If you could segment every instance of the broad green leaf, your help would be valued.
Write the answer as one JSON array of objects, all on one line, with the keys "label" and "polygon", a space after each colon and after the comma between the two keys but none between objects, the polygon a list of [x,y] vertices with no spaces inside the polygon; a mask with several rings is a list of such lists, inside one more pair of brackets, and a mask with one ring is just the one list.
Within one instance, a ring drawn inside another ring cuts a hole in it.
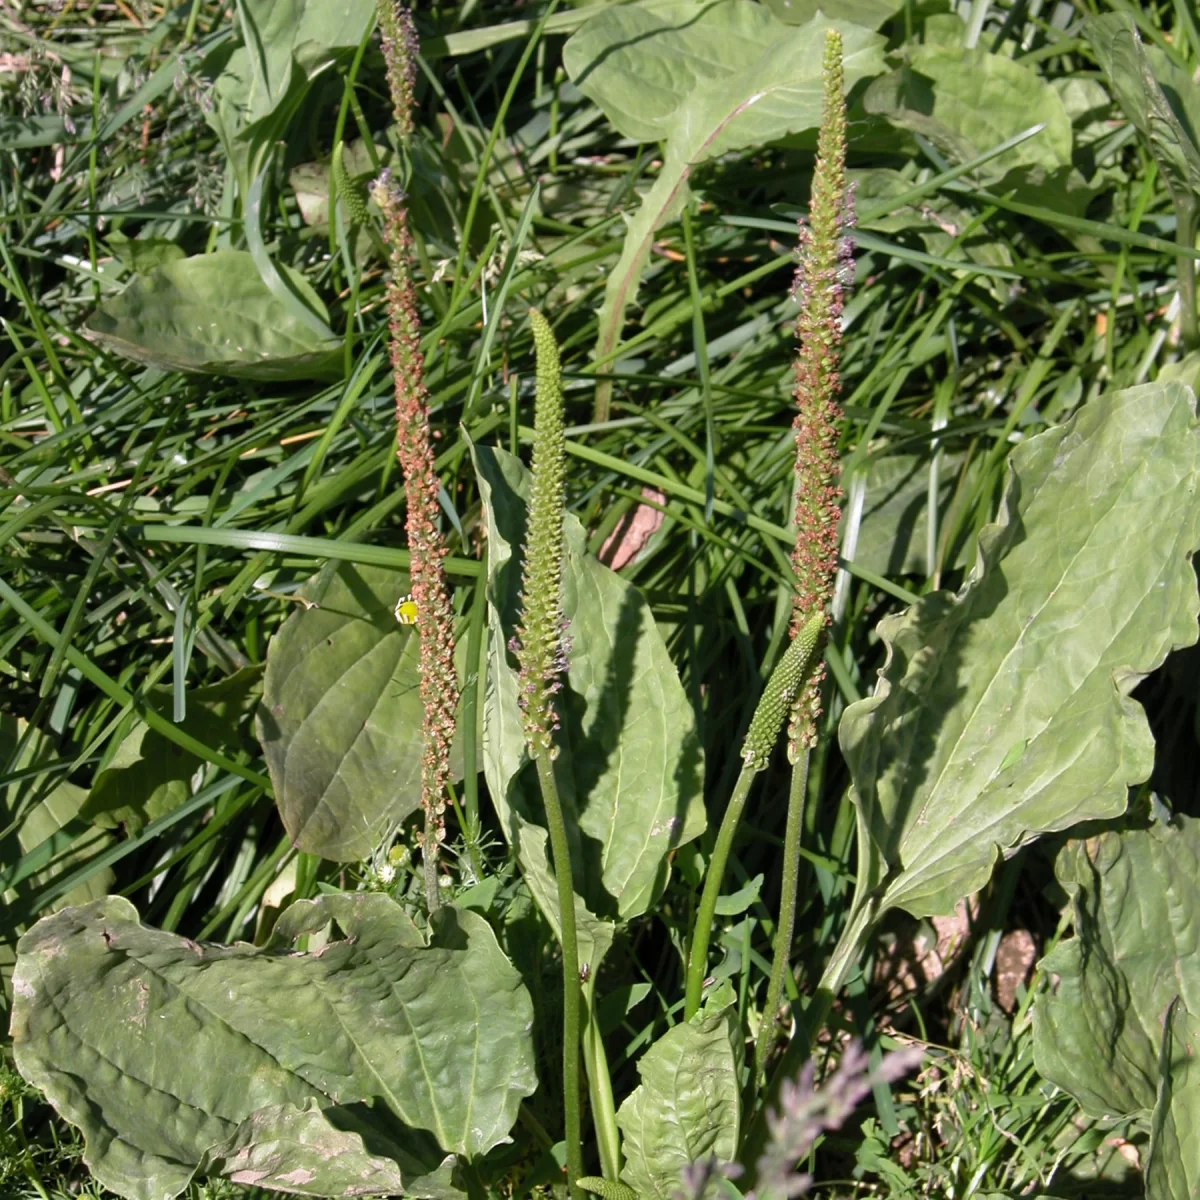
[{"label": "broad green leaf", "polygon": [[1066,845],[1056,861],[1056,874],[1071,896],[1076,936],[1059,944],[1041,963],[1041,974],[1049,983],[1034,1006],[1034,1053],[1038,1072],[1076,1097],[1087,1112],[1096,1116],[1133,1117],[1151,1134],[1145,1179],[1149,1200],[1191,1200],[1200,1185],[1200,1144],[1193,1134],[1200,1125],[1200,1021],[1192,1014],[1200,1003],[1200,930],[1195,919],[1200,907],[1200,821],[1178,816],[1171,824],[1155,824],[1144,830],[1110,832]]},{"label": "broad green leaf", "polygon": [[[362,1195],[402,1191],[419,1197],[449,1194],[447,1154],[474,1159],[507,1137],[521,1099],[534,1090],[530,999],[483,918],[466,910],[441,909],[429,945],[396,903],[376,893],[303,900],[281,916],[274,939],[278,948],[333,921],[345,936],[310,954],[205,945],[143,926],[130,903],[114,896],[43,919],[21,940],[14,984],[13,1038],[17,1066],[87,1138],[85,1159],[100,1182],[132,1200],[160,1200],[180,1193],[198,1169],[227,1171],[238,1182],[265,1181],[287,1163],[288,1143],[308,1144],[291,1165],[302,1174],[277,1183],[302,1184],[306,1194],[346,1194],[346,1171],[360,1171]],[[321,1146],[346,1150],[326,1161]]]},{"label": "broad green leaf", "polygon": [[[0,771],[14,779],[0,787],[0,868],[6,872],[23,871],[16,885],[0,891],[0,979],[3,985],[0,1007],[7,1007],[17,937],[39,913],[33,906],[33,897],[55,877],[82,865],[112,840],[104,830],[89,827],[79,816],[88,791],[68,781],[64,763],[49,738],[20,719],[0,713]],[[114,876],[106,867],[56,901],[55,908],[87,902],[105,894]],[[26,855],[45,850],[45,865],[30,871]]]},{"label": "broad green leaf", "polygon": [[[320,340],[265,286],[248,251],[223,250],[170,262],[133,281],[120,295],[101,304],[85,325],[89,333],[106,346],[136,361],[180,371],[238,376],[266,381],[305,378],[329,373],[342,349],[341,340],[332,335]],[[326,309],[301,275],[281,265],[280,270],[311,307],[327,320]]]},{"label": "broad green leaf", "polygon": [[356,48],[376,15],[373,0],[239,0],[238,9],[242,45],[224,58],[214,84],[214,104],[205,116],[220,138],[237,175],[242,197],[272,142],[281,137],[314,78],[342,55]]},{"label": "broad green leaf", "polygon": [[682,1168],[713,1156],[726,1163],[736,1156],[740,1117],[741,1032],[734,1003],[715,1011],[711,1002],[691,1023],[679,1023],[662,1036],[637,1063],[641,1082],[620,1107],[617,1115],[626,1162],[620,1178],[646,1200],[671,1200],[679,1193]]},{"label": "broad green leaf", "polygon": [[939,43],[910,48],[907,63],[898,71],[874,81],[864,99],[866,110],[927,138],[954,162],[965,162],[1040,122],[1046,128],[979,168],[980,178],[1005,194],[1081,214],[1092,194],[1082,176],[1072,166],[1072,124],[1060,95],[1031,68],[1004,56],[948,44]]},{"label": "broad green leaf", "polygon": [[228,1139],[204,1152],[195,1175],[226,1177],[235,1183],[295,1194],[320,1196],[403,1195],[450,1200],[462,1200],[463,1193],[453,1182],[453,1157],[448,1157],[434,1172],[398,1147],[387,1147],[394,1157],[371,1152],[368,1147],[379,1142],[379,1134],[371,1126],[368,1114],[337,1106],[321,1109],[311,1099],[303,1109],[281,1104],[257,1110],[241,1123]]},{"label": "broad green leaf", "polygon": [[[876,29],[903,7],[903,0],[840,0],[836,7],[837,19],[870,29]],[[827,0],[766,0],[767,6],[777,19],[789,25],[802,25],[813,19],[826,8],[834,8]]]},{"label": "broad green leaf", "polygon": [[[106,829],[123,825],[129,835],[138,834],[147,823],[177,808],[191,793],[190,781],[202,761],[148,727],[144,721],[136,720],[107,765],[96,777],[80,816]],[[189,690],[187,715],[180,728],[213,749],[228,753],[238,747],[243,719],[251,710],[261,690],[261,669],[245,668],[217,684]],[[153,690],[169,700],[170,688]]]},{"label": "broad green leaf", "polygon": [[871,103],[888,94],[895,76],[878,79],[867,91],[867,111],[880,111],[901,123],[919,116],[927,119],[916,132],[933,132],[936,139],[939,126],[951,134],[948,146],[955,147],[961,139],[964,160],[976,156],[1042,121],[1047,127],[985,165],[988,170],[1002,173],[1014,167],[1037,166],[1049,171],[1071,166],[1072,133],[1070,120],[1059,94],[1032,69],[1007,57],[986,52],[981,48],[968,49],[937,44],[911,48],[904,89],[900,94],[905,104],[890,110]]},{"label": "broad green leaf", "polygon": [[1191,1200],[1200,1193],[1200,1143],[1195,1134],[1200,1127],[1200,1021],[1176,1002],[1168,1009],[1164,1024],[1159,1064],[1158,1096],[1151,1120],[1151,1140],[1145,1175],[1147,1200]]},{"label": "broad green leaf", "polygon": [[1040,972],[1051,984],[1037,999],[1034,1009],[1035,1064],[1042,1075],[1071,1093],[1091,1115],[1139,1116],[1148,1121],[1158,1102],[1160,1050],[1168,1008],[1177,996],[1188,1013],[1200,1010],[1200,822],[1180,816],[1173,825],[1156,824],[1145,830],[1110,832],[1066,844],[1055,864],[1056,875],[1071,897],[1075,936],[1062,942],[1041,961]]},{"label": "broad green leaf", "polygon": [[688,198],[690,173],[699,165],[719,155],[763,144],[818,126],[821,114],[821,70],[825,30],[835,27],[843,36],[846,87],[883,69],[883,38],[860,26],[819,17],[798,28],[775,19],[766,7],[747,0],[723,0],[700,6],[692,0],[656,0],[647,4],[615,6],[591,19],[564,46],[564,64],[574,84],[601,108],[620,133],[641,141],[667,141],[667,150],[657,177],[629,225],[621,255],[607,282],[596,355],[604,359],[617,345],[627,305],[632,301],[658,228],[681,213]]},{"label": "broad green leaf", "polygon": [[[586,534],[576,518],[566,515],[563,596],[572,644],[566,685],[560,695],[562,725],[556,769],[587,900],[592,910],[626,919],[647,911],[663,893],[671,851],[700,835],[705,823],[702,795],[702,753],[691,708],[646,601],[634,587],[586,553]],[[486,511],[489,551],[489,667],[484,716],[484,768],[507,838],[520,849],[526,835],[525,825],[541,812],[540,795],[521,729],[515,665],[507,648],[519,618],[520,561],[517,549],[523,544],[528,477],[520,461],[502,451],[476,445],[473,456]]]},{"label": "broad green leaf", "polygon": [[1178,68],[1157,48],[1143,46],[1132,17],[1120,12],[1087,19],[1082,28],[1111,84],[1116,99],[1124,113],[1144,137],[1162,172],[1176,202],[1194,202],[1195,193],[1200,190],[1200,90],[1187,74]]},{"label": "broad green leaf", "polygon": [[271,640],[257,727],[285,828],[297,848],[335,860],[355,860],[368,856],[385,827],[402,821],[419,807],[422,722],[418,672],[419,642],[415,627],[398,624],[393,612],[397,599],[408,591],[408,574],[391,569],[331,562],[300,592],[311,607],[298,607]]},{"label": "broad green leaf", "polygon": [[1092,400],[1065,424],[1021,443],[1010,455],[1012,475],[997,522],[980,533],[979,560],[959,594],[934,593],[878,626],[888,653],[872,696],[847,708],[839,733],[870,843],[859,848],[881,886],[879,901],[921,915],[950,912],[957,900],[984,885],[996,861],[1045,833],[1124,811],[1128,785],[1149,777],[1154,747],[1144,712],[1129,693],[1173,649],[1196,641],[1198,597],[1190,556],[1200,542],[1196,501],[1200,455],[1192,392],[1175,383],[1142,386]]}]

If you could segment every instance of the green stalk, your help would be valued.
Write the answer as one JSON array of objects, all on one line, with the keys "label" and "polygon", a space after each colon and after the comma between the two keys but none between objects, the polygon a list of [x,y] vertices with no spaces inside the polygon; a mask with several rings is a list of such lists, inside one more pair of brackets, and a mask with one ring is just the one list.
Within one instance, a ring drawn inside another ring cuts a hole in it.
[{"label": "green stalk", "polygon": [[573,879],[566,828],[549,750],[542,749],[535,757],[548,826],[559,905],[560,937],[563,960],[563,1092],[565,1137],[569,1194],[572,1200],[582,1200],[583,1194],[576,1181],[583,1176],[580,1099],[580,1072],[581,994],[574,902]]},{"label": "green stalk", "polygon": [[819,660],[819,648],[824,628],[824,614],[818,612],[802,626],[775,667],[759,700],[742,748],[742,767],[721,824],[706,875],[691,942],[685,994],[685,1020],[689,1020],[699,1011],[702,988],[707,969],[707,957],[716,908],[729,855],[740,819],[755,775],[767,766],[785,719],[808,683]]},{"label": "green stalk", "polygon": [[479,803],[478,770],[478,700],[486,669],[483,651],[487,611],[486,590],[487,568],[487,548],[485,543],[480,558],[481,575],[473,597],[467,644],[467,673],[462,692],[462,729],[464,763],[463,804],[465,812],[464,836],[477,878],[482,879],[482,865],[478,860]]},{"label": "green stalk", "polygon": [[[621,1159],[619,1131],[616,1121],[616,1110],[608,1064],[599,1027],[596,1021],[592,999],[586,995],[587,1010],[583,1036],[583,1050],[593,1122],[603,1174],[607,1180],[618,1181],[622,1164]],[[589,991],[594,987],[594,977]]]},{"label": "green stalk", "polygon": [[[1177,256],[1177,273],[1180,308],[1181,334],[1185,353],[1195,349],[1200,345],[1200,329],[1198,325],[1195,278],[1195,262],[1190,254]],[[1194,250],[1197,219],[1197,209],[1195,200],[1189,197],[1185,199],[1177,199],[1175,204],[1177,220],[1176,239],[1178,245],[1189,252]]]},{"label": "green stalk", "polygon": [[533,309],[529,316],[536,354],[535,429],[532,474],[528,505],[527,542],[523,560],[520,621],[508,647],[519,661],[519,697],[525,741],[531,758],[536,762],[546,816],[558,896],[560,935],[563,957],[563,1096],[568,1185],[571,1200],[583,1196],[577,1182],[583,1175],[580,1098],[581,983],[576,932],[573,881],[568,836],[553,769],[554,735],[560,725],[555,701],[568,665],[570,642],[562,601],[563,516],[565,499],[564,400],[558,347],[548,321]]},{"label": "green stalk", "polygon": [[712,857],[708,867],[691,943],[685,994],[685,1020],[690,1020],[699,1010],[703,983],[707,970],[707,956],[716,907],[730,850],[753,781],[758,772],[754,766],[748,764],[743,766],[737,780],[719,830]]},{"label": "green stalk", "polygon": [[775,1017],[780,1003],[785,973],[789,968],[791,949],[794,933],[801,847],[810,755],[809,749],[804,748],[792,770],[784,844],[780,904],[777,924],[772,967],[755,1054],[755,1074],[756,1084],[763,1079],[768,1054],[774,1037]]}]

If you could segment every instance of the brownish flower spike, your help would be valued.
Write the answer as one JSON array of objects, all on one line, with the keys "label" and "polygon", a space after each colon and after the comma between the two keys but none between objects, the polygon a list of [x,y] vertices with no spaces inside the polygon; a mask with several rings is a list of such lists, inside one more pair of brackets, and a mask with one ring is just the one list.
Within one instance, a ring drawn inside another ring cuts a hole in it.
[{"label": "brownish flower spike", "polygon": [[[791,633],[796,636],[816,612],[824,612],[827,623],[837,568],[841,488],[839,483],[837,426],[844,289],[852,275],[853,242],[842,233],[854,223],[852,195],[847,187],[845,170],[846,122],[841,34],[827,30],[823,68],[824,102],[808,223],[801,222],[796,291],[801,306],[796,329],[800,344],[795,364],[796,539],[793,562],[797,580]],[[818,663],[794,706],[789,724],[789,756],[794,762],[803,748],[814,745],[825,665]]]},{"label": "brownish flower spike", "polygon": [[401,137],[408,137],[413,131],[413,113],[416,80],[418,41],[411,10],[391,0],[377,0],[377,10],[389,90],[393,103],[393,112]]},{"label": "brownish flower spike", "polygon": [[[410,269],[412,245],[403,195],[386,171],[373,187],[373,198],[383,214],[385,232],[390,251],[391,278],[387,288],[391,360],[394,378],[398,455],[406,488],[408,546],[411,557],[411,592],[417,608],[416,627],[420,642],[420,695],[424,713],[423,738],[422,800],[426,815],[424,845],[429,893],[433,860],[444,832],[445,790],[449,775],[449,750],[454,731],[458,692],[454,662],[453,613],[442,564],[446,551],[439,525],[439,480],[435,469],[428,417],[428,395],[424,384],[418,308]],[[437,895],[434,881],[430,899]]]}]

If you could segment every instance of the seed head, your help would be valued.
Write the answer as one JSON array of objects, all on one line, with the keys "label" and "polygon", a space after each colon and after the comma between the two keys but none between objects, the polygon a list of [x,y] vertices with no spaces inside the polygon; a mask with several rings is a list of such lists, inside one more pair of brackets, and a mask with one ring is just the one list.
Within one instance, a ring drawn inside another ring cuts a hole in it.
[{"label": "seed head", "polygon": [[420,321],[410,266],[412,245],[403,195],[385,171],[373,186],[372,195],[383,213],[385,234],[390,250],[391,277],[387,287],[391,361],[393,369],[398,453],[406,492],[406,517],[412,596],[417,608],[416,627],[420,642],[419,672],[423,719],[422,803],[426,814],[426,833],[422,841],[424,853],[434,857],[444,832],[445,790],[449,775],[449,753],[454,731],[458,692],[454,660],[453,613],[442,564],[446,549],[440,529],[438,497],[440,488],[431,442],[428,413],[428,394],[423,381],[423,357],[420,347]]},{"label": "seed head", "polygon": [[533,462],[522,585],[520,625],[510,645],[519,662],[519,694],[527,743],[534,754],[544,750],[553,753],[553,734],[560,726],[554,698],[561,687],[559,676],[567,670],[570,645],[567,621],[562,612],[561,580],[563,547],[564,480],[563,393],[558,348],[549,324],[541,314],[531,309],[530,318],[537,360]]},{"label": "seed head", "polygon": [[411,11],[394,0],[376,0],[388,86],[393,105],[393,113],[402,137],[408,137],[413,132],[413,114],[419,42]]},{"label": "seed head", "polygon": [[[844,233],[854,222],[852,192],[847,188],[845,171],[846,121],[841,34],[831,29],[826,34],[823,70],[824,100],[808,222],[800,226],[799,261],[795,289],[800,308],[797,324],[799,347],[795,363],[796,535],[793,563],[797,581],[793,609],[793,637],[818,613],[826,624],[836,575],[840,495],[837,427],[844,292],[852,275],[853,242]],[[789,756],[794,762],[803,748],[814,744],[825,668],[818,662],[792,707],[789,725]]]}]

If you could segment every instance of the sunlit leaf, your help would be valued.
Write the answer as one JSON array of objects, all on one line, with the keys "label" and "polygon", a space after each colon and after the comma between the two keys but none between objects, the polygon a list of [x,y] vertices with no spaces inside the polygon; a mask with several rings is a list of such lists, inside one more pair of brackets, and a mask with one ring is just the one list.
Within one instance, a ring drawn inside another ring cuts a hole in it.
[{"label": "sunlit leaf", "polygon": [[[101,304],[86,323],[87,332],[108,347],[139,362],[189,372],[228,375],[264,380],[308,378],[328,372],[343,344],[331,334],[321,339],[266,287],[248,251],[224,250],[169,262],[137,278],[116,297]],[[311,309],[327,320],[325,308],[302,276],[286,267],[279,268]]]},{"label": "sunlit leaf", "polygon": [[[130,903],[114,896],[43,919],[20,942],[12,1029],[17,1066],[88,1139],[85,1159],[99,1181],[131,1200],[160,1200],[180,1193],[198,1169],[227,1173],[234,1181],[302,1184],[307,1195],[345,1194],[348,1172],[358,1172],[362,1193],[441,1197],[452,1193],[447,1154],[473,1159],[507,1137],[522,1097],[534,1091],[531,1000],[482,916],[442,908],[429,943],[402,910],[384,895],[358,894],[302,901],[282,914],[275,933],[278,947],[334,921],[344,936],[312,954],[205,945],[143,926]],[[288,1163],[283,1153],[297,1141],[307,1146]]]},{"label": "sunlit leaf", "polygon": [[602,358],[617,345],[627,305],[632,302],[658,228],[680,214],[688,198],[690,173],[699,165],[724,153],[770,142],[818,126],[822,102],[821,67],[826,29],[835,28],[843,35],[846,88],[883,68],[882,37],[860,26],[820,17],[801,26],[783,24],[764,6],[745,0],[723,0],[698,7],[692,0],[660,0],[656,3],[615,6],[597,15],[567,41],[563,62],[575,86],[602,108],[618,132],[643,142],[667,141],[666,154],[658,175],[630,222],[620,258],[608,278],[596,350]]},{"label": "sunlit leaf", "polygon": [[1113,92],[1125,115],[1143,135],[1173,194],[1179,199],[1191,199],[1200,189],[1200,90],[1187,73],[1176,66],[1158,48],[1143,45],[1132,17],[1124,13],[1111,13],[1084,21],[1083,30],[1112,86]]},{"label": "sunlit leaf", "polygon": [[385,826],[402,821],[419,806],[422,723],[418,673],[419,643],[415,626],[399,624],[394,615],[395,602],[410,589],[406,572],[332,561],[300,592],[307,605],[297,608],[271,640],[257,727],[284,824],[295,846],[334,860],[356,860],[369,854]]},{"label": "sunlit leaf", "polygon": [[[669,1200],[679,1193],[682,1168],[714,1156],[725,1163],[736,1155],[740,1117],[740,1048],[742,1037],[734,1002],[719,1006],[711,1002],[693,1021],[677,1024],[654,1043],[637,1064],[641,1082],[620,1107],[617,1117],[623,1136],[623,1150],[627,1161],[620,1177],[642,1197]],[[732,1002],[732,990],[726,982],[722,990]]]},{"label": "sunlit leaf", "polygon": [[1173,649],[1196,641],[1198,596],[1190,555],[1200,542],[1196,505],[1200,452],[1192,393],[1179,384],[1154,384],[1090,400],[1069,422],[1021,443],[1011,454],[1012,476],[997,523],[981,532],[979,562],[959,594],[934,593],[878,626],[889,653],[872,696],[847,709],[839,733],[870,839],[861,851],[872,863],[881,903],[921,915],[951,911],[956,901],[983,886],[997,860],[1047,832],[1124,811],[1128,786],[1149,777],[1154,746],[1144,712],[1129,693]]},{"label": "sunlit leaf", "polygon": [[1072,163],[1073,139],[1071,121],[1060,94],[1032,68],[1003,55],[952,44],[938,43],[910,47],[903,67],[872,82],[863,101],[868,112],[885,116],[894,124],[927,138],[953,162],[964,162],[1040,123],[1045,128],[981,167],[978,178],[1001,193],[1081,216],[1093,193]]}]

